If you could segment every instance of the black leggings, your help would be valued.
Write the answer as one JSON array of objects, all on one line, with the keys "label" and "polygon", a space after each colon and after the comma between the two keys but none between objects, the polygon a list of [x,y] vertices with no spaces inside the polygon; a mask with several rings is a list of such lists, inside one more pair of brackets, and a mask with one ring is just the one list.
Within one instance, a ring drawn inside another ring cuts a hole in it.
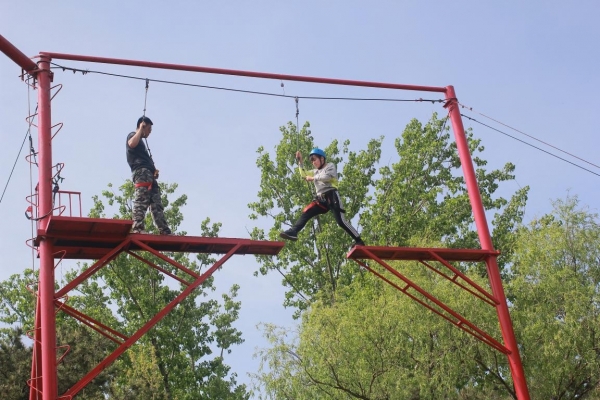
[{"label": "black leggings", "polygon": [[344,215],[345,211],[341,208],[341,200],[337,190],[332,190],[323,194],[316,200],[312,202],[304,208],[301,216],[291,229],[297,233],[300,232],[305,226],[310,219],[318,215],[326,213],[331,210],[337,223],[337,224],[347,232],[355,241],[360,238],[360,236],[354,227],[345,219]]}]

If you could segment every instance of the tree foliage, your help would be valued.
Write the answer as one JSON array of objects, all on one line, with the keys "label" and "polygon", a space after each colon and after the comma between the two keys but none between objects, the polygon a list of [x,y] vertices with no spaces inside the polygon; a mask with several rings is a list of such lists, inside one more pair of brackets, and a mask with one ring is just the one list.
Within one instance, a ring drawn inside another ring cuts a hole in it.
[{"label": "tree foliage", "polygon": [[[296,306],[301,320],[296,339],[286,339],[276,327],[267,326],[265,333],[273,346],[260,352],[264,368],[255,377],[270,398],[285,399],[339,398],[384,399],[505,399],[514,396],[505,357],[494,352],[432,313],[423,312],[422,307],[378,280],[363,274],[344,257],[348,240],[327,214],[295,243],[286,244],[286,254],[277,260],[262,260],[261,274],[276,270],[285,275],[283,283],[289,288],[286,306]],[[425,124],[413,119],[395,141],[398,161],[378,168],[382,138],[370,142],[367,150],[351,152],[347,141],[342,152],[337,151],[337,140],[327,147],[341,171],[340,193],[349,207],[348,217],[359,219],[363,238],[368,245],[434,247],[479,248],[478,238],[455,144],[444,121],[434,116]],[[302,150],[310,148],[314,142],[307,125],[298,136],[293,124],[281,128],[283,136],[273,159],[263,148],[259,149],[258,165],[262,172],[258,202],[250,204],[254,217],[265,216],[273,218],[273,227],[266,233],[257,229],[254,235],[274,239],[284,223],[293,221],[310,197],[292,166],[295,140],[299,140]],[[504,253],[499,263],[505,276],[508,272],[511,258],[516,246],[516,231],[522,220],[528,187],[521,189],[507,199],[496,194],[502,182],[514,180],[514,165],[508,163],[501,169],[487,171],[481,141],[468,131],[467,138],[475,166],[484,208],[493,220],[493,241]],[[392,265],[495,337],[500,337],[494,307],[485,306],[420,264],[399,262]],[[485,263],[456,265],[482,286],[487,287]],[[339,267],[328,283],[327,265]],[[349,155],[345,164],[339,153]]]},{"label": "tree foliage", "polygon": [[520,232],[507,291],[512,306],[511,311],[519,341],[522,345],[522,354],[530,388],[536,399],[600,399],[600,263],[600,229],[598,215],[581,206],[576,196],[554,202],[554,212],[534,220]]},{"label": "tree foliage", "polygon": [[[285,306],[294,306],[300,311],[305,309],[312,301],[320,296],[331,300],[336,289],[351,282],[358,272],[357,268],[346,260],[344,254],[349,250],[350,238],[337,225],[329,212],[310,221],[300,235],[298,241],[288,243],[276,258],[259,257],[261,264],[260,273],[266,274],[270,271],[277,271],[284,276],[283,284],[290,289],[286,294]],[[261,182],[257,201],[248,205],[252,211],[251,218],[272,217],[273,225],[269,232],[256,228],[252,233],[252,238],[278,240],[279,232],[292,225],[299,216],[303,207],[313,200],[312,186],[300,178],[294,158],[298,149],[306,156],[316,146],[308,121],[299,133],[292,122],[281,128],[282,140],[276,147],[274,157],[263,148],[259,148],[257,164],[261,172]],[[346,220],[352,220],[364,210],[370,198],[369,191],[376,170],[374,165],[379,159],[382,138],[370,140],[365,150],[355,152],[349,151],[349,140],[341,144],[336,140],[323,147],[327,155],[327,162],[337,164],[340,177],[339,191],[346,211]],[[344,157],[349,161],[344,163]]]},{"label": "tree foliage", "polygon": [[[478,236],[474,230],[471,208],[455,145],[443,120],[434,115],[426,125],[413,119],[395,143],[399,160],[390,166],[385,165],[377,169],[383,137],[369,141],[366,149],[355,152],[349,149],[350,141],[344,141],[340,150],[338,139],[324,147],[328,156],[327,161],[337,164],[340,177],[339,191],[345,205],[347,220],[359,220],[363,238],[368,245],[401,246],[427,242],[442,244],[447,247],[479,248]],[[325,214],[309,223],[296,242],[289,242],[276,259],[261,257],[260,274],[277,271],[284,276],[283,285],[289,288],[284,305],[297,308],[297,316],[314,300],[333,296],[336,290],[351,283],[359,272],[355,264],[346,260],[345,255],[349,248],[350,239],[337,225],[331,215]],[[297,219],[303,207],[312,200],[310,186],[301,179],[294,164],[294,152],[299,148],[305,155],[316,144],[307,122],[299,133],[292,122],[280,128],[283,137],[272,155],[262,147],[258,149],[257,165],[261,171],[261,181],[257,201],[250,204],[251,218],[268,217],[273,226],[267,232],[257,228],[251,233],[254,238],[276,240],[280,231]],[[523,210],[527,197],[528,187],[519,190],[509,200],[495,194],[501,182],[514,179],[514,165],[507,163],[502,169],[485,171],[486,161],[478,155],[485,149],[469,130],[467,137],[475,165],[483,203],[486,211],[495,212],[493,237],[496,245],[503,248],[506,255],[499,260],[502,267],[510,252],[514,241],[514,230],[523,217]]]},{"label": "tree foliage", "polygon": [[25,400],[29,399],[29,389],[27,385],[27,381],[30,377],[31,348],[27,348],[22,340],[23,331],[19,328],[13,328],[4,331],[0,339],[0,370],[0,392],[3,398],[15,400]]},{"label": "tree foliage", "polygon": [[[208,278],[204,283],[167,315],[132,347],[79,394],[79,398],[148,399],[246,399],[250,397],[245,385],[238,385],[225,360],[235,345],[243,342],[241,334],[233,325],[237,319],[241,303],[235,300],[239,287],[235,284],[220,301],[206,297],[214,290],[213,278]],[[121,255],[69,293],[68,304],[78,310],[130,337],[185,288],[183,284],[165,275],[129,254]],[[115,343],[82,326],[63,313],[58,313],[57,338],[60,344],[68,343],[72,347],[59,367],[59,393],[69,388],[116,347]],[[0,284],[3,296],[0,305],[0,321],[30,329],[33,325],[34,296],[25,288],[36,284],[35,274],[29,270]],[[112,185],[99,196],[93,197],[94,205],[89,217],[106,218],[107,210],[116,210],[112,218],[131,219],[134,186],[130,180],[114,191]],[[177,230],[183,219],[181,208],[186,202],[185,194],[171,200],[178,185],[161,184],[166,219],[173,230]],[[193,258],[181,253],[175,253],[168,256],[199,274],[217,261],[209,254],[201,254]],[[154,264],[188,281],[189,276],[160,258],[146,254],[146,258]],[[206,218],[201,225],[201,236],[217,237],[221,225]],[[90,265],[84,263],[65,275],[65,283],[73,279]],[[146,224],[150,231],[155,229],[149,215]]]},{"label": "tree foliage", "polygon": [[[487,357],[491,353],[481,346],[470,336],[463,334],[445,320],[431,313],[425,313],[420,305],[388,286],[379,285],[370,275],[362,282],[352,283],[352,294],[339,296],[333,306],[317,302],[302,315],[302,322],[297,332],[286,332],[292,339],[286,338],[280,328],[267,325],[265,333],[272,346],[261,351],[261,372],[254,377],[260,383],[266,398],[281,399],[504,399],[500,382],[486,378],[495,366],[489,366],[487,373],[473,359]],[[452,297],[451,305],[475,316],[479,308],[465,294],[443,285],[441,281],[421,268],[412,278],[430,279],[431,291],[440,296]],[[479,320],[489,319],[494,310],[489,308]],[[417,269],[418,265],[411,263],[406,269]]]}]

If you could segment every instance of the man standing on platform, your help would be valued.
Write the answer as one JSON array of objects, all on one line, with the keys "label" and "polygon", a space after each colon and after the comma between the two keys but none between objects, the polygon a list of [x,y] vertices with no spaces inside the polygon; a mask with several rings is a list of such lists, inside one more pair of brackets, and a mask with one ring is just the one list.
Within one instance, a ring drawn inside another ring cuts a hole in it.
[{"label": "man standing on platform", "polygon": [[133,223],[132,233],[146,233],[144,220],[148,207],[150,207],[154,221],[161,235],[170,235],[171,231],[164,216],[164,212],[159,188],[157,180],[160,171],[155,166],[151,156],[142,140],[148,137],[152,131],[152,122],[148,117],[144,116],[138,119],[137,126],[137,130],[128,134],[126,142],[126,149],[127,161],[131,169],[133,182],[135,185],[135,195],[133,207]]}]

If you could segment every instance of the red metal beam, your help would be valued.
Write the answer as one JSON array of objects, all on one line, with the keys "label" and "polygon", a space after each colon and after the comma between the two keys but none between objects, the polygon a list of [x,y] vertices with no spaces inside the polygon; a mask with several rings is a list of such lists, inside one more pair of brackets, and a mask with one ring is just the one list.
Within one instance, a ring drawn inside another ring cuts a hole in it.
[{"label": "red metal beam", "polygon": [[[494,249],[484,209],[470,152],[461,117],[455,92],[453,86],[448,86],[446,93],[447,102],[445,106],[448,110],[454,133],[458,151],[477,230],[482,249],[493,251]],[[516,338],[514,332],[499,270],[496,259],[494,258],[486,261],[488,276],[493,295],[500,302],[496,308],[504,343],[511,353],[507,355],[517,397],[520,400],[529,400],[530,398]]]},{"label": "red metal beam", "polygon": [[239,244],[232,249],[197,279],[181,293],[127,340],[122,344],[112,353],[102,361],[98,365],[71,388],[62,396],[74,396],[103,370],[115,360],[156,324],[176,306],[182,301],[195,289],[199,286],[209,277],[240,248]]},{"label": "red metal beam", "polygon": [[[449,263],[434,251],[431,251],[432,256],[436,258],[438,262],[439,262],[445,266],[453,272],[454,272],[455,276],[451,281],[456,284],[460,285],[456,280],[457,276],[461,278],[482,295],[486,297],[481,299],[494,306],[498,305],[498,300],[496,299],[484,289],[479,285],[472,280],[467,276]],[[473,294],[479,297],[479,295],[475,293],[470,291],[470,289],[463,287],[464,289],[469,291]],[[426,266],[430,267],[428,264],[421,260],[420,261]]]},{"label": "red metal beam", "polygon": [[137,254],[130,251],[126,251],[126,253],[139,260],[145,263],[155,269],[174,279],[187,286],[189,286],[191,283],[181,278],[176,275],[153,263]]},{"label": "red metal beam", "polygon": [[[494,307],[497,305],[497,301],[493,300],[493,296],[486,291],[482,289],[477,285],[472,284],[468,282],[475,290],[469,287],[464,285],[458,281],[458,277],[459,278],[465,275],[463,274],[455,274],[452,277],[441,271],[437,268],[425,261],[419,259],[419,262],[432,271],[446,279],[453,284],[470,293],[481,300]],[[450,265],[446,263],[442,264]]]},{"label": "red metal beam", "polygon": [[[39,280],[40,311],[41,315],[41,353],[42,385],[43,389],[42,400],[56,400],[58,388],[56,365],[56,324],[54,310],[55,280],[53,255],[54,251],[52,241],[47,238],[42,238],[39,248],[40,263]],[[47,227],[49,216],[52,212],[52,162],[51,139],[50,84],[51,79],[50,72],[50,60],[46,57],[40,57],[39,70],[37,74],[38,90],[38,138],[39,154],[38,161],[39,181],[38,185],[39,191],[39,209],[40,215],[39,228],[43,232]]]},{"label": "red metal beam", "polygon": [[[399,290],[403,293],[435,313],[449,321],[454,325],[503,353],[508,355],[511,351],[487,333],[476,326],[468,320],[419,286],[386,263],[380,258],[369,251],[369,246],[365,246],[361,249],[370,256],[369,259],[374,260],[407,285],[403,288],[401,288],[374,271],[364,263],[355,260],[361,265]],[[438,309],[427,303],[416,296],[407,291],[412,289],[428,300],[436,305]],[[447,314],[457,319],[453,321]],[[444,310],[445,314],[439,310]]]},{"label": "red metal beam", "polygon": [[0,50],[6,55],[14,62],[24,70],[30,73],[37,69],[37,64],[24,54],[11,43],[0,34]]},{"label": "red metal beam", "polygon": [[79,311],[67,305],[66,303],[56,300],[55,303],[60,311],[61,310],[67,314],[83,323],[109,339],[119,344],[123,343],[116,339],[112,336],[105,332],[109,332],[113,335],[122,339],[122,340],[126,340],[129,338],[127,336],[117,331]]},{"label": "red metal beam", "polygon": [[41,52],[40,54],[54,59],[58,59],[87,62],[113,64],[163,69],[226,75],[230,75],[279,80],[297,81],[327,84],[353,86],[420,91],[446,93],[446,87],[426,86],[363,81],[303,76],[247,71],[206,67],[133,60],[90,56],[48,52]]},{"label": "red metal beam", "polygon": [[370,259],[370,254],[376,254],[380,259],[391,260],[423,260],[436,261],[440,257],[447,261],[484,261],[489,257],[494,257],[500,254],[498,251],[492,250],[468,249],[442,248],[427,248],[405,247],[369,246],[355,246],[348,252],[347,257],[353,259]]},{"label": "red metal beam", "polygon": [[131,241],[127,238],[111,251],[87,269],[81,274],[66,285],[56,293],[56,298],[62,297],[75,287],[92,275],[106,264],[118,256],[123,250]]},{"label": "red metal beam", "polygon": [[[162,260],[167,262],[197,279],[200,276],[196,272],[173,260],[160,253],[156,250],[138,240],[133,240],[131,241],[142,249],[147,251],[153,254]],[[241,246],[238,244],[235,248],[239,248]]]}]

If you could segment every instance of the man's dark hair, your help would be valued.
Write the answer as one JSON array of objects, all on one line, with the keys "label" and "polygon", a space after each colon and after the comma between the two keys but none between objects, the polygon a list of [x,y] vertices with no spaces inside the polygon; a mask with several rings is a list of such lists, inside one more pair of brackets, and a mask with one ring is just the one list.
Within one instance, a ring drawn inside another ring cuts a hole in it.
[{"label": "man's dark hair", "polygon": [[137,122],[137,127],[138,129],[140,125],[143,121],[144,122],[148,124],[153,125],[153,124],[149,117],[143,116],[139,118]]}]

